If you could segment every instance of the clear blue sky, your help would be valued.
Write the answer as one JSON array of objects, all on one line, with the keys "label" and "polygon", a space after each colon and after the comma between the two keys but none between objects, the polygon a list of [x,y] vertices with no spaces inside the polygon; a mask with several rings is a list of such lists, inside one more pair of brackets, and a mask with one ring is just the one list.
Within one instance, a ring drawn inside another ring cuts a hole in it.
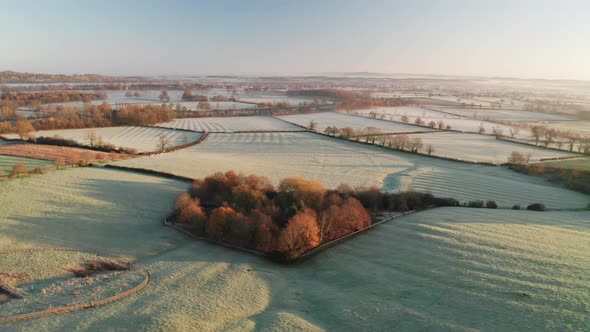
[{"label": "clear blue sky", "polygon": [[208,1],[58,1],[0,1],[0,70],[10,70],[56,73],[149,74],[300,74],[325,72],[366,71],[397,73],[418,73],[585,79],[590,80],[590,0],[535,1],[514,0],[414,1],[279,0],[247,1],[212,0]]}]

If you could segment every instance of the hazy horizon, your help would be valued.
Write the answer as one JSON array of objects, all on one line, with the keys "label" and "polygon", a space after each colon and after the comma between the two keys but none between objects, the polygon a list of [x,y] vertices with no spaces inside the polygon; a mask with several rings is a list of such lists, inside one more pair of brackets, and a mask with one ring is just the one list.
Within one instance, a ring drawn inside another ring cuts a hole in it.
[{"label": "hazy horizon", "polygon": [[546,79],[590,80],[590,48],[585,37],[590,30],[590,22],[585,16],[590,10],[590,3],[579,1],[552,2],[502,1],[491,3],[476,3],[469,1],[377,1],[369,3],[362,1],[281,1],[219,1],[214,3],[178,1],[171,3],[148,1],[140,3],[108,1],[82,4],[67,0],[49,3],[6,3],[0,15],[0,29],[12,32],[6,35],[0,48],[0,70],[74,74],[93,73],[107,75],[299,75],[352,72],[368,72],[393,74],[504,77]]}]

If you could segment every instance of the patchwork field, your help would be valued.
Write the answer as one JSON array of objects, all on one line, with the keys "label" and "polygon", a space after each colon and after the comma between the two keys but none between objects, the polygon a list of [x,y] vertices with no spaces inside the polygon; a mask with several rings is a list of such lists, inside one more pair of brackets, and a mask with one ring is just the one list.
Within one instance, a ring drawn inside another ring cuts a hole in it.
[{"label": "patchwork field", "polygon": [[577,154],[552,150],[504,141],[497,140],[494,136],[451,132],[439,132],[437,133],[431,133],[411,135],[409,137],[417,137],[421,138],[425,146],[432,145],[435,150],[432,154],[438,156],[448,157],[462,160],[480,162],[487,162],[497,164],[502,164],[508,162],[507,157],[514,151],[522,152],[526,155],[530,154],[530,161],[539,161],[540,159],[570,157],[577,156]]},{"label": "patchwork field", "polygon": [[183,129],[196,131],[221,132],[252,131],[299,131],[303,129],[301,128],[276,119],[272,117],[260,116],[246,116],[244,117],[194,118],[176,119],[170,122],[158,124],[158,126],[177,129]]},{"label": "patchwork field", "polygon": [[8,176],[11,172],[14,166],[18,164],[22,164],[26,165],[29,171],[33,170],[37,168],[46,169],[55,168],[52,162],[46,160],[42,160],[27,158],[20,157],[8,155],[4,155],[0,154],[0,172],[0,178],[3,177]]},{"label": "patchwork field", "polygon": [[590,229],[588,212],[534,212],[501,210],[446,208],[422,212],[399,219],[334,247],[296,267],[278,265],[257,257],[187,238],[160,223],[175,195],[186,188],[186,184],[118,171],[86,168],[71,170],[66,178],[62,172],[0,184],[0,189],[11,195],[0,195],[0,205],[9,207],[0,211],[0,250],[27,247],[56,246],[84,246],[126,256],[146,266],[151,272],[151,282],[144,290],[128,298],[98,308],[3,325],[5,331],[32,331],[85,329],[158,330],[367,330],[380,329],[457,331],[474,330],[586,330],[590,328],[587,311],[590,300]]},{"label": "patchwork field", "polygon": [[[58,146],[31,144],[12,144],[0,146],[0,155],[6,155],[55,161],[59,160],[63,162],[66,161],[70,162],[72,161],[77,162],[81,159],[94,160],[108,160],[118,156],[118,154],[112,154],[101,152],[77,148]],[[79,159],[74,161],[73,159]]]},{"label": "patchwork field", "polygon": [[358,130],[364,129],[368,127],[374,127],[386,133],[412,132],[421,131],[428,131],[431,129],[416,126],[408,124],[398,123],[365,117],[361,117],[342,113],[336,113],[329,112],[325,113],[319,113],[292,115],[278,117],[282,120],[306,127],[313,121],[317,123],[317,131],[322,132],[329,126],[335,126],[339,128],[349,127]]},{"label": "patchwork field", "polygon": [[535,164],[536,165],[547,167],[555,167],[567,169],[572,169],[579,170],[590,171],[590,157],[582,157],[580,158],[565,160],[548,161]]},{"label": "patchwork field", "polygon": [[311,133],[251,133],[247,134],[212,134],[199,145],[157,156],[137,158],[114,163],[123,166],[156,170],[194,178],[200,178],[215,172],[233,170],[249,174],[253,173],[267,176],[276,182],[285,177],[296,176],[317,180],[333,188],[344,182],[354,186],[376,186],[386,191],[408,190],[413,189],[456,198],[464,201],[476,199],[494,199],[500,206],[524,205],[540,202],[551,208],[584,208],[590,201],[589,196],[552,185],[538,178],[524,175],[499,167],[484,166],[447,161],[329,138]]},{"label": "patchwork field", "polygon": [[590,121],[552,121],[546,122],[544,121],[540,123],[527,123],[531,125],[536,125],[540,124],[544,126],[562,131],[570,131],[590,138]]},{"label": "patchwork field", "polygon": [[240,97],[239,100],[240,101],[255,103],[274,103],[272,104],[281,103],[285,103],[291,106],[300,106],[309,104],[313,102],[313,99],[282,96],[269,96],[267,97]]},{"label": "patchwork field", "polygon": [[545,121],[550,120],[554,121],[565,120],[573,120],[573,117],[555,114],[549,114],[520,110],[488,109],[484,109],[456,108],[436,107],[441,111],[455,114],[461,116],[479,119],[501,120],[510,121]]},{"label": "patchwork field", "polygon": [[[197,140],[200,136],[200,133],[195,133],[147,127],[107,127],[103,128],[69,129],[59,130],[51,130],[34,132],[35,137],[42,137],[40,136],[51,137],[58,135],[67,139],[72,139],[81,144],[89,144],[87,136],[90,132],[95,131],[98,136],[102,137],[105,143],[111,143],[118,147],[127,148],[133,148],[143,152],[148,152],[158,150],[158,135],[164,134],[170,138],[172,142],[172,146],[180,145]],[[15,134],[5,136],[8,138],[18,138]]]},{"label": "patchwork field", "polygon": [[378,107],[356,110],[352,111],[356,114],[357,113],[361,115],[367,116],[374,111],[379,119],[380,115],[385,115],[385,119],[391,120],[400,121],[402,116],[406,116],[414,120],[417,117],[435,119],[446,121],[445,119],[459,118],[460,116],[437,111],[435,110],[421,107],[411,106],[402,106],[398,107]]},{"label": "patchwork field", "polygon": [[[426,125],[432,121],[437,122],[442,121],[445,125],[450,125],[452,130],[473,133],[478,133],[481,125],[485,129],[484,134],[492,134],[495,128],[501,130],[504,135],[510,135],[510,130],[514,127],[506,125],[498,124],[486,121],[463,117],[459,115],[448,114],[431,109],[426,109],[418,107],[411,108],[409,107],[393,107],[389,108],[375,108],[374,110],[378,115],[385,114],[385,119],[402,122],[402,117],[406,115],[409,124],[413,124],[419,116]],[[519,128],[515,136],[518,138],[526,138],[530,137],[530,130],[525,128]],[[354,111],[367,117],[373,109]],[[417,128],[425,128],[423,127],[414,127]]]}]

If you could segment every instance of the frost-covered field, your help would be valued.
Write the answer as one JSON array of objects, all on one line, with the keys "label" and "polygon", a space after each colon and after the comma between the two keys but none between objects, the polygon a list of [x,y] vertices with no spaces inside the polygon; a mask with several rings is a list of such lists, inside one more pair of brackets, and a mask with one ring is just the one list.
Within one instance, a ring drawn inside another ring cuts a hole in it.
[{"label": "frost-covered field", "polygon": [[0,195],[0,225],[0,251],[17,247],[82,246],[130,257],[147,267],[151,273],[151,283],[142,291],[128,298],[97,308],[2,325],[4,331],[88,330],[253,330],[270,331],[299,330],[431,330],[454,331],[477,330],[590,330],[587,312],[590,301],[590,229],[588,212],[546,212],[453,208],[435,209],[404,217],[340,244],[295,267],[278,265],[257,257],[188,238],[161,224],[175,196],[186,188],[187,184],[124,172],[86,168],[18,180],[0,183],[0,189],[11,195]]},{"label": "frost-covered field", "polygon": [[176,119],[170,122],[158,124],[161,127],[192,130],[197,131],[220,132],[253,131],[284,131],[303,130],[303,129],[272,117],[260,116],[245,116],[245,117],[193,118]]},{"label": "frost-covered field", "polygon": [[573,117],[555,114],[549,114],[519,110],[491,109],[456,108],[436,107],[432,107],[441,111],[456,114],[460,116],[469,117],[479,119],[501,120],[508,121],[538,121],[551,120],[555,121],[564,120],[572,120]]},{"label": "frost-covered field", "polygon": [[374,111],[379,119],[383,115],[385,115],[385,119],[392,119],[396,121],[401,121],[401,117],[406,116],[415,120],[416,117],[435,119],[442,120],[455,118],[459,118],[460,116],[437,111],[435,110],[421,107],[411,106],[402,106],[398,107],[377,107],[355,110],[354,109],[353,113],[367,116]]},{"label": "frost-covered field", "polygon": [[[503,134],[509,136],[510,130],[515,128],[507,125],[498,124],[482,120],[464,117],[457,115],[446,113],[444,108],[440,108],[440,112],[433,109],[427,109],[419,107],[390,107],[386,108],[380,108],[359,110],[353,111],[364,116],[369,116],[369,112],[376,111],[378,119],[384,114],[384,119],[402,122],[402,117],[407,116],[409,125],[414,123],[419,116],[425,125],[433,121],[438,124],[441,120],[445,126],[450,125],[452,130],[475,133],[479,132],[480,126],[484,126],[485,134],[492,134],[495,128],[501,130]],[[526,138],[530,137],[530,130],[525,128],[519,128],[515,137],[520,138]],[[413,127],[419,130],[425,127]]]},{"label": "frost-covered field", "polygon": [[590,121],[550,121],[552,122],[530,123],[528,125],[542,125],[547,127],[556,129],[562,131],[569,131],[590,137]]},{"label": "frost-covered field", "polygon": [[362,117],[341,113],[326,112],[328,113],[317,113],[293,115],[281,116],[277,118],[306,127],[313,121],[317,124],[317,131],[323,132],[326,127],[331,126],[335,126],[339,128],[349,127],[358,130],[364,129],[368,127],[375,127],[386,133],[412,132],[421,131],[428,131],[431,129],[416,126],[408,124],[398,123],[365,117]]},{"label": "frost-covered field", "polygon": [[254,103],[285,103],[291,106],[297,106],[309,104],[313,102],[313,99],[282,96],[269,96],[265,97],[239,97],[239,101],[249,102]]},{"label": "frost-covered field", "polygon": [[417,137],[421,138],[425,146],[432,145],[435,150],[432,154],[434,155],[453,158],[462,160],[480,162],[486,162],[498,164],[506,163],[509,155],[514,151],[522,152],[526,155],[530,154],[530,161],[538,161],[545,158],[572,157],[578,155],[572,153],[552,150],[504,141],[498,140],[493,136],[485,135],[451,132],[440,132],[436,133],[432,133],[409,135],[412,137]]},{"label": "frost-covered field", "polygon": [[232,170],[268,176],[276,183],[284,177],[299,176],[320,181],[333,188],[344,182],[354,186],[376,186],[386,191],[408,190],[413,189],[451,197],[464,201],[476,199],[494,199],[500,206],[524,205],[540,202],[551,208],[584,208],[590,201],[589,196],[552,185],[536,177],[523,175],[500,167],[484,166],[447,161],[329,138],[311,133],[259,133],[255,134],[211,134],[199,145],[157,156],[136,158],[114,163],[122,166],[151,169],[196,178],[200,178],[215,172]]},{"label": "frost-covered field", "polygon": [[8,155],[0,155],[0,171],[3,171],[4,173],[0,172],[0,178],[9,174],[10,174],[14,166],[18,164],[22,164],[26,165],[29,171],[39,168],[46,169],[53,168],[54,166],[52,162],[46,160],[42,160],[27,158],[20,157]]},{"label": "frost-covered field", "polygon": [[[142,152],[146,152],[158,150],[158,136],[162,134],[166,135],[170,138],[172,142],[171,146],[175,146],[180,145],[197,140],[202,134],[157,128],[143,127],[106,127],[102,128],[68,129],[39,131],[32,133],[37,137],[45,136],[50,137],[57,135],[67,139],[72,139],[81,144],[89,145],[88,134],[93,131],[99,136],[103,138],[104,142],[113,144],[118,147],[130,148],[134,148]],[[6,135],[9,138],[18,138],[16,134]]]},{"label": "frost-covered field", "polygon": [[[217,102],[213,101],[209,101],[212,110],[221,110],[244,109],[250,109],[257,108],[257,105],[248,103],[225,101]],[[198,106],[200,102],[179,102],[173,104],[182,106],[180,107],[185,107],[190,110],[200,110]]]}]

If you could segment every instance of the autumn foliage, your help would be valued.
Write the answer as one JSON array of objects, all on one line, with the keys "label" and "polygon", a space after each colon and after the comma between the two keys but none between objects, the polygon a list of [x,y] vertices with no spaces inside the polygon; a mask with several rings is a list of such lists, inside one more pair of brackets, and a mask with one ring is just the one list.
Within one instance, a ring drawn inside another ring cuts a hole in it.
[{"label": "autumn foliage", "polygon": [[410,193],[395,194],[382,192],[376,188],[360,188],[354,189],[344,183],[335,190],[327,190],[321,183],[297,177],[284,178],[276,189],[268,178],[254,175],[243,175],[230,171],[225,173],[218,173],[195,181],[189,191],[178,195],[175,204],[175,210],[170,220],[195,234],[219,242],[264,253],[282,261],[292,261],[315,247],[367,228],[372,224],[373,212],[388,211],[404,211],[421,208],[431,205],[458,205],[455,200],[439,200],[428,194]]},{"label": "autumn foliage", "polygon": [[347,193],[326,190],[321,183],[295,177],[283,179],[276,190],[268,178],[254,175],[243,175],[230,171],[226,173],[217,173],[204,179],[195,181],[189,191],[178,196],[175,203],[175,212],[172,217],[173,221],[201,236],[217,241],[266,253],[285,260],[293,260],[318,245],[367,227],[371,224],[371,216],[358,200]]}]

